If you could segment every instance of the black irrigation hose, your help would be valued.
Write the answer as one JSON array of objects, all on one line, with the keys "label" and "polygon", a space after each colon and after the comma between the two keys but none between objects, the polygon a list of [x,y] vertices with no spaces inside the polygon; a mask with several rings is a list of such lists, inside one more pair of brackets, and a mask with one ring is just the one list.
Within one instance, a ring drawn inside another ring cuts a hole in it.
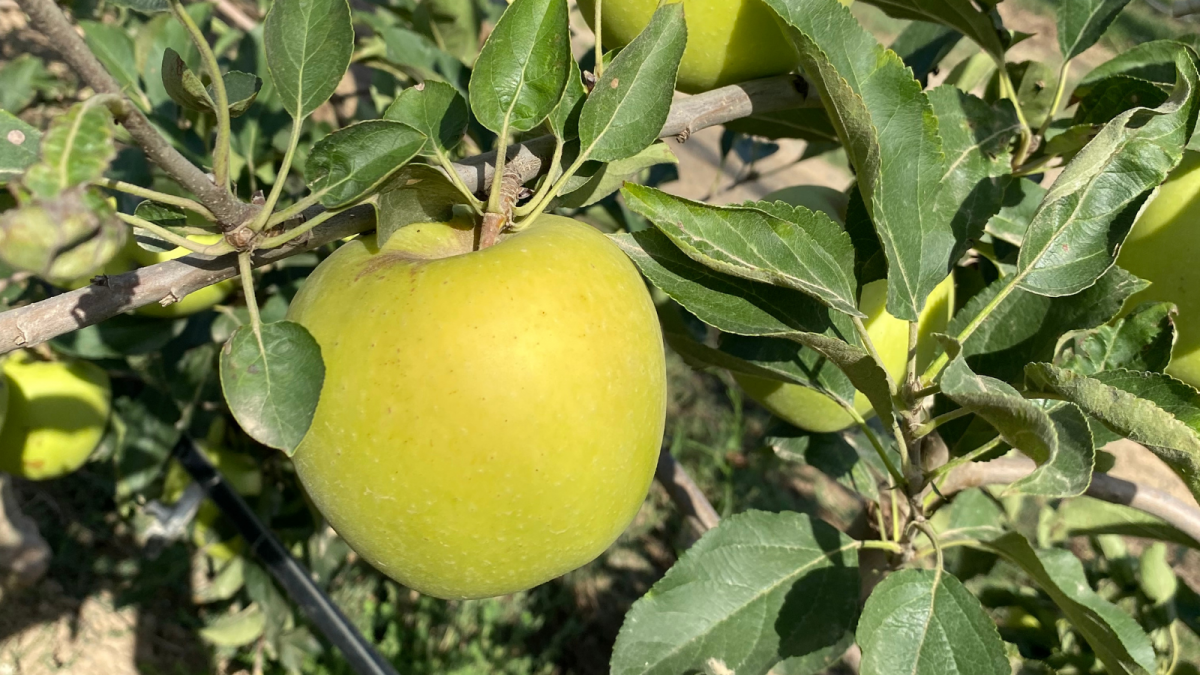
[{"label": "black irrigation hose", "polygon": [[230,486],[215,468],[197,449],[191,439],[184,436],[175,447],[174,454],[183,467],[235,526],[243,538],[276,580],[310,620],[342,653],[357,675],[398,675],[393,667],[384,659],[312,580],[307,570],[291,556],[282,544],[266,527],[238,494]]}]

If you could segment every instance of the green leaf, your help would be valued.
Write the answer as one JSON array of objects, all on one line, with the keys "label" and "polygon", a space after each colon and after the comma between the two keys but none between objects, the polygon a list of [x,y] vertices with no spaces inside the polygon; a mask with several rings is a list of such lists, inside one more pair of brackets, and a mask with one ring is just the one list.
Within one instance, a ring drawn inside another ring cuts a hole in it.
[{"label": "green leaf", "polygon": [[[1056,91],[1055,83],[1059,74],[1043,61],[1024,61],[1017,63],[1006,63],[1006,69],[1015,88],[1018,101],[1029,125],[1035,129],[1040,127],[1045,121],[1054,102]],[[1000,82],[997,70],[991,78],[985,91],[985,99],[990,102],[997,103],[1006,98],[1000,93]]]},{"label": "green leaf", "polygon": [[28,168],[23,179],[24,185],[35,195],[43,199],[52,199],[66,189],[93,181],[102,177],[116,153],[111,115],[105,106],[91,99],[71,107],[67,113],[57,116],[51,123],[41,141],[41,160]]},{"label": "green leaf", "polygon": [[61,286],[94,273],[117,254],[125,244],[126,228],[117,219],[113,209],[97,189],[80,187],[66,189],[50,200],[36,199],[20,207],[0,213],[0,259],[14,267],[32,272],[46,280]]},{"label": "green leaf", "polygon": [[1154,110],[1140,108],[1126,112],[1111,122],[1073,159],[1051,187],[1029,226],[1017,263],[1022,288],[1047,297],[1071,295],[1090,286],[1112,266],[1117,251],[1150,194],[1179,162],[1195,126],[1197,107],[1195,90],[1200,76],[1185,47],[1180,46],[1177,62],[1179,77],[1170,101]]},{"label": "green leaf", "polygon": [[[987,540],[1003,535],[1006,531],[1004,526],[1006,519],[1005,512],[995,499],[979,487],[958,492],[947,507],[939,509],[929,521],[938,535],[940,542],[944,545],[950,542],[970,540]],[[926,537],[924,546],[930,545]]]},{"label": "green leaf", "polygon": [[[722,334],[719,352],[750,367],[736,370],[752,376],[783,381],[808,387],[850,404],[854,402],[855,389],[842,372],[820,354],[788,340],[764,337],[739,336],[734,334]],[[830,333],[836,334],[837,328]]]},{"label": "green leaf", "polygon": [[384,114],[384,119],[404,123],[419,131],[429,139],[423,150],[424,153],[446,156],[459,144],[465,132],[469,119],[468,105],[456,88],[446,83],[430,80],[420,85],[407,88],[399,94]]},{"label": "green leaf", "polygon": [[165,12],[170,10],[169,0],[112,0],[112,4],[122,7],[125,7],[145,13]]},{"label": "green leaf", "polygon": [[1064,0],[1057,8],[1058,43],[1064,60],[1072,59],[1096,43],[1124,8],[1131,0]]},{"label": "green leaf", "polygon": [[869,4],[875,5],[894,18],[926,21],[938,23],[954,28],[974,41],[994,58],[1002,59],[1009,43],[1001,34],[999,17],[991,3],[983,2],[977,3],[970,0],[863,0]]},{"label": "green leaf", "polygon": [[799,207],[791,210],[787,220],[760,210],[744,207],[719,207],[675,197],[653,188],[631,184],[621,191],[628,207],[652,222],[692,259],[716,270],[746,279],[790,288],[807,293],[833,308],[854,316],[865,316],[857,309],[855,280],[853,274],[854,252],[848,235],[826,214]]},{"label": "green leaf", "polygon": [[264,37],[267,61],[275,88],[285,109],[297,120],[306,117],[332,95],[349,65],[354,42],[354,34],[347,0],[275,0],[264,22]]},{"label": "green leaf", "polygon": [[481,13],[473,0],[424,0],[417,4],[413,14],[413,25],[437,41],[443,49],[467,65],[471,64],[479,49],[479,40]]},{"label": "green leaf", "polygon": [[911,22],[896,38],[888,48],[896,53],[913,72],[914,79],[926,86],[930,75],[963,37],[962,33],[947,25],[920,20]]},{"label": "green leaf", "polygon": [[945,207],[953,214],[951,225],[959,244],[954,257],[961,255],[969,244],[979,238],[988,222],[1003,206],[1007,186],[1011,181],[1011,145],[1019,136],[1020,124],[1010,101],[1003,101],[993,105],[951,86],[940,86],[927,94],[939,123],[939,130],[947,160],[942,193]]},{"label": "green leaf", "polygon": [[46,68],[42,60],[30,54],[22,54],[0,66],[0,108],[14,114],[19,113],[32,102],[39,91],[45,95],[58,84],[57,80]]},{"label": "green leaf", "polygon": [[470,78],[469,95],[471,108],[480,124],[498,134],[530,130],[542,122],[553,110],[560,98],[570,73],[571,56],[567,0],[514,0],[503,13],[479,54]]},{"label": "green leaf", "polygon": [[1049,533],[1051,541],[1062,541],[1069,537],[1090,536],[1104,534],[1113,534],[1174,542],[1188,547],[1200,549],[1200,543],[1158,518],[1134,508],[1087,497],[1063,501],[1054,514]]},{"label": "green leaf", "polygon": [[423,164],[409,164],[400,169],[381,191],[378,211],[377,238],[381,246],[397,230],[412,223],[433,222],[446,222],[454,218],[454,205],[463,203],[463,195],[442,172],[431,166]]},{"label": "green leaf", "polygon": [[1016,389],[1002,381],[973,373],[963,358],[954,357],[944,370],[940,382],[942,393],[956,403],[980,416],[995,428],[1005,442],[1027,455],[1039,465],[1051,462],[1058,452],[1059,441],[1056,427],[1047,412],[1033,402],[1025,399]]},{"label": "green leaf", "polygon": [[582,107],[588,93],[582,81],[582,77],[578,64],[572,59],[570,63],[570,72],[560,100],[547,118],[547,122],[552,133],[558,138],[564,141],[571,140],[578,138],[578,122]]},{"label": "green leaf", "polygon": [[669,113],[678,67],[687,39],[682,3],[664,3],[657,8],[645,29],[617,54],[583,104],[578,123],[581,153],[592,160],[606,162],[633,156],[652,144],[658,137]]},{"label": "green leaf", "polygon": [[1174,40],[1154,40],[1133,46],[1122,51],[1111,59],[1101,64],[1084,76],[1076,86],[1072,96],[1075,100],[1087,97],[1102,82],[1115,77],[1131,78],[1154,84],[1165,92],[1170,92],[1177,80],[1177,58],[1180,52],[1181,43]]},{"label": "green leaf", "polygon": [[859,579],[856,543],[825,523],[800,514],[750,511],[729,517],[695,543],[651,590],[630,609],[615,643],[611,666],[612,675],[672,674],[701,671],[714,660],[740,675],[762,675],[783,659],[821,656],[834,663],[848,646],[856,617]]},{"label": "green leaf", "polygon": [[1177,333],[1174,320],[1177,311],[1173,303],[1144,303],[1115,324],[1102,326],[1082,334],[1075,335],[1064,344],[1055,358],[1056,364],[1084,375],[1091,375],[1105,370],[1124,369],[1148,372],[1163,372],[1169,363]]},{"label": "green leaf", "polygon": [[1090,485],[1095,461],[1096,449],[1088,421],[1076,405],[1068,403],[1059,405],[1049,412],[1049,416],[1055,427],[1058,444],[1056,454],[1048,461],[1040,466],[1031,474],[1011,484],[1006,490],[1006,494],[1016,493],[1057,498],[1074,497],[1083,494]]},{"label": "green leaf", "polygon": [[215,106],[209,94],[199,77],[189,69],[178,52],[168,47],[164,52],[161,72],[164,86],[171,99],[183,107],[197,111],[205,112],[214,110]]},{"label": "green leaf", "polygon": [[[187,212],[180,207],[145,200],[139,203],[135,209],[134,215],[138,217],[180,234],[184,234],[181,230],[187,225]],[[133,231],[137,245],[143,249],[157,253],[172,251],[178,246],[151,234],[142,228],[134,227]]]},{"label": "green leaf", "polygon": [[987,543],[987,547],[1022,569],[1060,608],[1077,631],[1082,634],[1111,675],[1147,675],[1156,671],[1154,650],[1145,633],[1133,618],[1095,593],[1089,585],[1082,564],[1070,551],[1059,549],[1035,550],[1020,533],[1011,533]]},{"label": "green leaf", "polygon": [[[1115,266],[1089,288],[1075,295],[1059,298],[1046,298],[1017,288],[990,313],[963,345],[963,353],[974,372],[1016,383],[1023,380],[1023,365],[1033,361],[1048,361],[1052,359],[1061,336],[1069,331],[1093,328],[1108,321],[1117,315],[1126,299],[1147,287],[1147,283]],[[1007,282],[1003,277],[975,295],[952,319],[947,330],[947,334],[957,334],[986,307]]]},{"label": "green leaf", "polygon": [[922,88],[895,53],[884,49],[857,21],[849,10],[835,0],[766,0],[788,26],[805,72],[812,78],[853,165],[865,205],[888,260],[888,312],[897,318],[916,321],[928,295],[945,277],[953,261],[953,252],[960,246],[950,225],[954,215],[946,210],[940,184],[946,174],[947,163],[933,110]]},{"label": "green leaf", "polygon": [[129,94],[138,90],[139,74],[133,40],[123,28],[117,25],[92,21],[83,20],[78,22],[84,33],[85,40],[89,48],[121,86],[123,92]]},{"label": "green leaf", "polygon": [[[198,50],[191,41],[188,32],[181,22],[171,15],[160,15],[152,18],[135,34],[135,44],[146,94],[155,109],[170,117],[175,114],[173,102],[164,85],[162,69],[165,53],[168,48],[175,48],[193,73],[201,67],[201,58]],[[205,31],[210,23],[213,7],[212,3],[192,3],[184,6],[186,11],[201,30]]]},{"label": "green leaf", "polygon": [[[791,435],[773,435],[764,439],[764,444],[782,459],[813,467],[854,492],[859,493],[874,501],[879,499],[878,484],[887,471],[873,449],[862,435],[850,433],[809,433],[790,428],[785,432]],[[961,495],[955,498],[955,504],[961,499]]]},{"label": "green leaf", "polygon": [[390,177],[420,152],[428,139],[420,132],[404,123],[385,120],[369,120],[350,125],[326,136],[313,147],[305,165],[305,174],[310,181],[310,190],[321,194],[320,203],[327,208],[339,208],[350,204],[374,192]]},{"label": "green leaf", "polygon": [[985,229],[991,236],[1016,246],[1020,246],[1030,223],[1045,195],[1047,190],[1028,178],[1020,178],[1007,184],[1000,211],[989,220]]},{"label": "green leaf", "polygon": [[836,337],[820,334],[838,326],[831,321],[830,310],[803,293],[786,288],[767,285],[721,274],[690,259],[657,230],[648,229],[631,235],[611,235],[611,239],[630,257],[648,279],[704,322],[728,333],[783,337],[813,349],[834,363],[847,375],[854,387],[868,397],[875,409],[885,416],[891,412],[891,399],[885,371],[857,344],[857,337],[853,332],[842,330],[835,331]]},{"label": "green leaf", "polygon": [[[244,114],[255,101],[262,86],[263,82],[258,76],[239,71],[230,71],[223,74],[223,80],[226,90],[228,104],[231,117],[235,118]],[[211,84],[205,89],[211,101],[216,99]]]},{"label": "green leaf", "polygon": [[1200,500],[1200,393],[1183,382],[1161,373],[1142,373],[1124,370],[1105,371],[1089,377],[1046,363],[1030,363],[1025,369],[1028,380],[1035,391],[1048,392],[1077,404],[1084,412],[1098,420],[1114,432],[1144,445],[1165,462],[1177,473],[1195,496]]},{"label": "green leaf", "polygon": [[258,639],[266,627],[266,617],[256,604],[252,604],[236,613],[220,615],[206,626],[198,631],[201,638],[207,642],[219,647],[232,648],[245,646]]},{"label": "green leaf", "polygon": [[1010,675],[1011,668],[996,627],[976,598],[954,576],[940,570],[906,569],[889,575],[873,590],[865,605],[857,630],[857,643],[863,651],[859,672],[863,675],[944,675],[951,672],[966,675]]},{"label": "green leaf", "polygon": [[37,162],[42,135],[39,130],[6,111],[0,109],[0,185],[19,178],[27,168]]},{"label": "green leaf", "polygon": [[[1091,126],[1104,124],[1125,112],[1138,107],[1154,107],[1162,105],[1169,98],[1170,90],[1165,91],[1154,83],[1135,78],[1117,75],[1100,81],[1085,95],[1081,96],[1072,119],[1073,124]],[[1048,146],[1046,151],[1051,154],[1061,154],[1056,147]],[[1059,140],[1053,146],[1063,145],[1063,141]],[[1052,138],[1060,140],[1065,133]],[[1089,134],[1085,140],[1090,141],[1093,134]]]},{"label": "green leaf", "polygon": [[588,162],[568,180],[561,193],[563,195],[555,205],[561,208],[582,208],[595,203],[614,193],[628,181],[636,181],[642,171],[651,167],[662,164],[678,164],[678,159],[665,143],[657,142],[631,157],[606,163]]},{"label": "green leaf", "polygon": [[324,366],[318,344],[304,327],[294,322],[282,321],[261,325],[261,341],[249,325],[238,328],[222,350],[220,360],[220,379],[229,408],[244,431],[258,442],[282,450],[290,456],[302,440],[310,425],[318,402],[324,377]]}]

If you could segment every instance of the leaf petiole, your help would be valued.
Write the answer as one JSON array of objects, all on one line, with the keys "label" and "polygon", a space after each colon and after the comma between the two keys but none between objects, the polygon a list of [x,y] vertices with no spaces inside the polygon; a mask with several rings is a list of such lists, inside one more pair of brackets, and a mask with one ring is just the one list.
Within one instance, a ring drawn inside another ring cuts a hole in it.
[{"label": "leaf petiole", "polygon": [[200,53],[211,79],[217,123],[217,131],[215,145],[213,149],[213,165],[214,181],[222,190],[228,187],[230,148],[230,121],[228,97],[223,78],[216,56],[199,27],[188,13],[180,0],[170,0],[173,12],[186,29],[192,41]]},{"label": "leaf petiole", "polygon": [[319,225],[350,207],[346,207],[341,209],[335,209],[327,210],[317,215],[298,226],[278,235],[262,240],[257,247],[266,249],[273,248],[283,245],[304,234],[310,231]]},{"label": "leaf petiole", "polygon": [[275,182],[261,210],[250,227],[253,232],[260,232],[265,227],[281,194],[292,164],[295,151],[298,145],[303,119],[293,118],[293,124],[287,148],[281,165],[277,173]]},{"label": "leaf petiole", "polygon": [[135,216],[118,212],[117,215],[120,220],[132,226],[144,229],[172,244],[186,249],[194,253],[206,255],[218,255],[232,251],[232,247],[223,240],[209,245],[199,244],[152,222]]},{"label": "leaf petiole", "polygon": [[177,196],[145,188],[121,181],[104,178],[94,181],[96,186],[145,198],[145,199],[186,209],[194,212],[202,216],[207,220],[215,222],[216,218],[207,208],[191,199]]}]

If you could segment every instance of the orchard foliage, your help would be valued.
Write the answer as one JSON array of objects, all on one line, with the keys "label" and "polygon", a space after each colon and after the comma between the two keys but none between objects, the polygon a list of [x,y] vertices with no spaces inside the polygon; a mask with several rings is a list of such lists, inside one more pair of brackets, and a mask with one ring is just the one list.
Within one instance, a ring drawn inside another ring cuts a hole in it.
[{"label": "orchard foliage", "polygon": [[[239,301],[191,317],[120,314],[52,338],[39,357],[89,359],[117,374],[112,430],[102,448],[117,470],[117,507],[147,533],[173,537],[145,506],[177,503],[188,484],[168,453],[183,434],[205,439],[209,455],[244,494],[263,496],[282,522],[303,512],[287,458],[302,443],[321,398],[325,369],[319,344],[302,325],[284,319],[289,301],[334,241],[321,233],[375,231],[380,245],[406,225],[455,219],[473,224],[481,248],[522,229],[546,212],[596,215],[660,296],[666,341],[692,365],[811,388],[843,408],[858,424],[841,434],[809,434],[781,426],[766,442],[781,459],[822,470],[857,496],[868,516],[844,532],[810,514],[753,512],[731,515],[698,540],[628,613],[611,657],[614,675],[819,673],[858,647],[862,674],[1007,675],[1017,663],[1031,672],[1158,674],[1180,657],[1178,605],[1195,614],[1200,601],[1175,579],[1162,546],[1149,547],[1137,565],[1118,536],[1131,530],[1197,549],[1195,507],[1176,522],[1094,499],[1112,464],[1102,444],[1132,438],[1162,459],[1200,500],[1200,385],[1167,375],[1178,332],[1173,304],[1127,302],[1149,284],[1118,266],[1123,241],[1187,152],[1200,152],[1200,41],[1157,40],[1126,51],[1069,85],[1071,64],[1102,37],[1129,0],[1061,0],[1057,15],[1061,68],[1007,58],[1025,36],[1006,29],[992,0],[862,0],[911,24],[887,47],[836,0],[763,0],[797,56],[805,105],[766,107],[729,123],[727,133],[802,140],[844,153],[855,175],[844,212],[832,214],[778,201],[717,205],[683,199],[658,189],[648,168],[675,161],[662,137],[688,38],[686,4],[663,3],[629,44],[574,61],[567,0],[400,0],[368,6],[337,0],[273,0],[260,25],[235,27],[205,2],[114,0],[109,8],[75,7],[83,43],[114,82],[40,126],[15,114],[60,83],[31,75],[0,94],[1,258],[11,275],[0,298],[22,311],[95,274],[94,288],[117,283],[108,265],[123,253],[188,249],[186,262],[243,279]],[[204,637],[228,651],[265,639],[270,657],[295,670],[317,646],[277,590],[208,512],[190,530],[210,555],[212,587],[201,603],[252,602],[241,612],[216,615]],[[915,324],[903,375],[889,373],[863,324],[863,286],[886,279],[888,314],[913,324],[946,277],[954,279],[956,310],[929,363],[917,368]],[[963,469],[997,467],[996,459],[1026,470],[984,491],[955,481]],[[964,40],[976,50],[935,87],[928,81],[950,49]],[[193,189],[181,163],[203,167],[222,198]],[[1065,544],[1090,535],[1100,555],[1085,564]],[[135,129],[144,116],[171,152],[151,149]],[[332,554],[312,535],[308,562],[327,572]],[[3,76],[42,66],[19,58],[0,71]],[[854,409],[856,391],[871,401],[870,420]],[[353,82],[357,107],[349,111],[340,82]],[[793,97],[798,80],[781,76],[775,84]],[[1192,263],[1186,244],[1165,265]],[[177,302],[169,293],[139,302]],[[34,11],[47,0],[19,0]]]}]

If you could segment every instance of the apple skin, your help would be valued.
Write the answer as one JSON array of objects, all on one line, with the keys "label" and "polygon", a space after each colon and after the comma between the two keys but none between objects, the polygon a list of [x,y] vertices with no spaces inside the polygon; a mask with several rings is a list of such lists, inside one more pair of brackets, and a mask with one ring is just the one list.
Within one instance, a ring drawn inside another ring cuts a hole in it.
[{"label": "apple skin", "polygon": [[1174,302],[1180,310],[1175,318],[1178,334],[1167,373],[1195,387],[1200,387],[1200,267],[1190,256],[1200,248],[1200,153],[1187,150],[1180,165],[1174,170],[1136,221],[1119,253],[1116,264],[1139,277],[1152,282],[1151,286],[1129,298],[1124,305],[1126,312],[1145,302]]},{"label": "apple skin", "polygon": [[111,390],[108,376],[104,370],[87,361],[37,361],[22,351],[5,361],[2,368],[9,390],[7,414],[0,435],[0,470],[25,479],[44,480],[56,478],[72,472],[82,466],[102,439],[111,409]]},{"label": "apple skin", "polygon": [[[807,387],[735,373],[734,377],[748,395],[778,417],[801,429],[819,433],[835,432],[850,426],[855,421],[841,406],[828,396]],[[863,286],[858,307],[869,316],[863,321],[887,369],[895,379],[903,375],[907,355],[908,333],[907,322],[896,318],[886,312],[887,281],[877,280]],[[931,363],[937,344],[929,337],[932,333],[944,331],[953,310],[953,278],[948,276],[931,294],[919,320],[918,365],[921,369]],[[870,401],[860,392],[855,392],[854,409],[865,418],[874,413]]]},{"label": "apple skin", "polygon": [[[688,39],[678,72],[676,88],[687,93],[698,93],[738,82],[791,72],[796,69],[799,60],[795,48],[782,30],[772,10],[761,0],[683,0]],[[658,4],[658,0],[602,0],[603,47],[609,49],[626,45],[645,28]],[[595,7],[594,0],[579,0],[580,13],[593,29]]]},{"label": "apple skin", "polygon": [[593,560],[628,526],[644,499],[657,464],[665,421],[666,383],[664,348],[656,312],[640,274],[620,250],[595,229],[566,218],[542,214],[532,226],[474,253],[470,225],[434,223],[408,225],[393,235],[381,250],[370,237],[347,242],[315,270],[291,304],[288,317],[309,329],[321,347],[327,374],[311,427],[293,458],[299,477],[318,509],[357,553],[400,583],[426,594],[449,599],[479,598],[516,592],[540,584]]},{"label": "apple skin", "polygon": [[[166,306],[152,304],[139,308],[136,313],[147,316],[162,318],[177,318],[189,316],[209,309],[225,300],[236,287],[238,282],[232,278],[206,287],[187,295],[179,301]],[[143,249],[133,244],[131,258],[141,266],[147,266],[179,258],[189,254],[190,250],[180,247],[164,252],[154,252]],[[210,245],[221,240],[223,235],[212,234],[210,235],[188,235],[188,239],[202,245]]]}]

